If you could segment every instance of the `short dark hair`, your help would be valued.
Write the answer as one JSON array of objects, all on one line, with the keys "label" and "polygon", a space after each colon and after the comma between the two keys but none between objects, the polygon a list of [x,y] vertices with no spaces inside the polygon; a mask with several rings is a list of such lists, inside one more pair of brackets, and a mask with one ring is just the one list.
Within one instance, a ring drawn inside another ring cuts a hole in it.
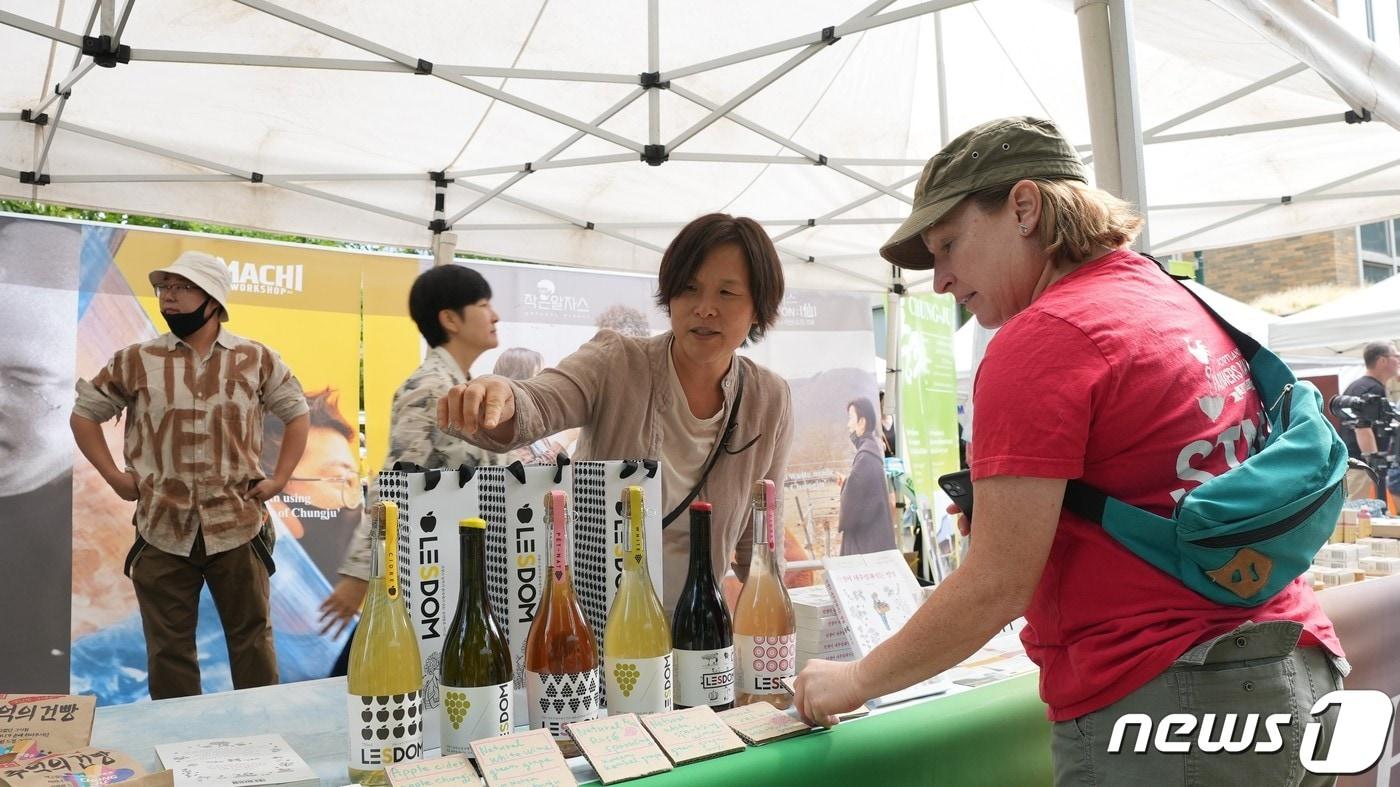
[{"label": "short dark hair", "polygon": [[1363,351],[1363,357],[1366,368],[1370,369],[1382,358],[1391,355],[1396,354],[1396,349],[1392,343],[1388,342],[1371,342],[1366,345]]},{"label": "short dark hair", "polygon": [[669,302],[681,295],[708,253],[717,247],[730,243],[738,245],[744,253],[747,262],[756,323],[749,331],[748,341],[759,341],[777,319],[785,288],[783,270],[771,240],[756,220],[720,213],[711,213],[699,217],[685,226],[666,249],[660,264],[656,302],[669,316]]},{"label": "short dark hair", "polygon": [[419,275],[414,281],[409,294],[409,311],[421,334],[430,347],[436,347],[446,343],[447,337],[439,318],[439,313],[443,310],[458,311],[467,306],[492,297],[491,287],[480,273],[461,265],[449,264],[433,268]]},{"label": "short dark hair", "polygon": [[494,364],[492,374],[514,380],[526,380],[537,374],[543,365],[542,355],[537,351],[523,347],[512,347],[502,352]]},{"label": "short dark hair", "polygon": [[848,408],[855,410],[857,419],[863,418],[866,422],[867,430],[860,435],[863,437],[872,433],[877,428],[877,421],[875,413],[875,408],[868,398],[863,397],[859,397],[848,402]]}]

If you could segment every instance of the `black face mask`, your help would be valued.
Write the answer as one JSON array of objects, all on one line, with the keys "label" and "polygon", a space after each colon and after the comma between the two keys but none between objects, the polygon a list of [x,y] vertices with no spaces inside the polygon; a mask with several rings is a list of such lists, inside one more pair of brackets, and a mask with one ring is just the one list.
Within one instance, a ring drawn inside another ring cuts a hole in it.
[{"label": "black face mask", "polygon": [[212,318],[214,311],[206,315],[206,308],[213,298],[207,296],[205,301],[196,309],[190,312],[169,314],[161,312],[172,334],[181,339],[185,339],[197,331]]}]

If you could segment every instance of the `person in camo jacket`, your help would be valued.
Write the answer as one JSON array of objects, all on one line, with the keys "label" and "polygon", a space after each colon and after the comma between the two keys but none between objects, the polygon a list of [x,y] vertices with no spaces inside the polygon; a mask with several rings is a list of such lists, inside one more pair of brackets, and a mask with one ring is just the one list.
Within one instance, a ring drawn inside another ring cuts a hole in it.
[{"label": "person in camo jacket", "polygon": [[[195,637],[200,593],[207,582],[223,625],[235,689],[276,684],[278,672],[269,608],[272,539],[264,504],[285,486],[302,453],[308,432],[308,406],[299,382],[274,350],[226,331],[230,274],[223,261],[202,252],[186,251],[172,264],[148,274],[170,332],[120,350],[92,380],[79,380],[70,426],[80,450],[121,499],[135,501],[135,542],[126,559],[126,572],[133,582],[146,639],[150,696],[156,699],[200,694],[201,684]],[[260,469],[264,414],[270,412],[285,423],[285,434],[271,478]],[[125,418],[124,468],[116,465],[103,437],[101,423],[123,414]]]}]

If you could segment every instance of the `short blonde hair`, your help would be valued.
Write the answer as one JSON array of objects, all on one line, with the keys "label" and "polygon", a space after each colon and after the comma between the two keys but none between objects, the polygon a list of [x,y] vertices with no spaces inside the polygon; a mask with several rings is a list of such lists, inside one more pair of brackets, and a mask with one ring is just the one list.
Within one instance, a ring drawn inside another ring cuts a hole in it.
[{"label": "short blonde hair", "polygon": [[[1095,256],[1099,247],[1115,249],[1131,243],[1141,231],[1143,219],[1129,203],[1105,191],[1091,187],[1076,180],[1031,178],[1041,194],[1041,218],[1039,224],[1039,236],[1045,251],[1058,266],[1074,267]],[[976,191],[968,197],[985,213],[1001,208],[1006,202],[1015,183]]]}]

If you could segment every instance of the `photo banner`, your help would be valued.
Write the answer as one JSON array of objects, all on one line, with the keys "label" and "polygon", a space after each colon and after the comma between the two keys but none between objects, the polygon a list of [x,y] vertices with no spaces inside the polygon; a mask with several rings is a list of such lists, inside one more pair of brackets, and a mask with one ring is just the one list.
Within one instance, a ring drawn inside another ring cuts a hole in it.
[{"label": "photo banner", "polygon": [[900,430],[905,446],[904,455],[917,490],[931,499],[939,476],[957,470],[959,466],[958,435],[956,417],[956,374],[953,349],[953,338],[956,326],[956,303],[951,295],[918,294],[906,296],[900,300],[903,322],[899,355],[902,424]]},{"label": "photo banner", "polygon": [[[226,331],[273,348],[299,379],[311,408],[307,448],[282,493],[268,503],[279,532],[276,573],[271,580],[272,618],[283,682],[326,677],[345,639],[320,636],[317,612],[363,509],[359,439],[360,279],[365,256],[330,249],[169,232],[87,225],[83,231],[101,243],[88,242],[82,260],[82,312],[78,322],[77,377],[90,379],[120,348],[157,337],[168,330],[147,274],[174,261],[186,249],[216,255],[229,267],[232,282]],[[72,514],[71,692],[97,695],[100,705],[136,701],[147,695],[145,642],[130,581],[123,575],[123,560],[133,541],[132,504],[120,500],[81,456],[74,465],[74,502]],[[232,688],[219,617],[206,589],[201,598],[197,643],[205,692]],[[264,472],[275,466],[283,430],[280,420],[268,414],[263,439]],[[121,462],[123,438],[120,420],[103,425],[110,451]]]}]

